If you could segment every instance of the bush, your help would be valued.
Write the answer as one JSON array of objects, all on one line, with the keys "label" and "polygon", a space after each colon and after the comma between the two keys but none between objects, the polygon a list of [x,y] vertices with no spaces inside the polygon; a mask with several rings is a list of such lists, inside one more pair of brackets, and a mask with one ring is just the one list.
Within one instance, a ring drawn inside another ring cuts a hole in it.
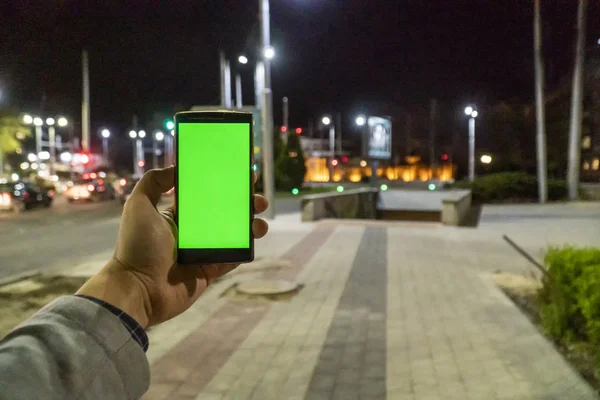
[{"label": "bush", "polygon": [[[534,201],[538,198],[537,178],[522,172],[502,172],[504,173],[491,174],[476,178],[474,182],[462,181],[457,182],[451,185],[452,188],[471,189],[474,202],[481,203],[515,202]],[[554,201],[563,200],[567,194],[567,186],[565,181],[555,180],[548,180],[548,196],[549,200]]]},{"label": "bush", "polygon": [[600,349],[600,248],[583,248],[565,247],[550,249],[545,258],[545,263],[548,267],[548,273],[543,281],[544,285],[539,292],[540,313],[541,323],[546,332],[560,343],[566,343],[583,340],[589,342]]}]

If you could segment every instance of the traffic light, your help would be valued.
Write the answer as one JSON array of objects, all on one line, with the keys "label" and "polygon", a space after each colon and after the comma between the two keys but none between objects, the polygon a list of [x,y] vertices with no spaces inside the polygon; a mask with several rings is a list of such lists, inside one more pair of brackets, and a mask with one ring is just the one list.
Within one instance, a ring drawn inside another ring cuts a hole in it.
[{"label": "traffic light", "polygon": [[448,154],[442,154],[441,159],[443,161],[447,161],[448,159]]},{"label": "traffic light", "polygon": [[348,161],[348,157],[346,156],[342,156],[342,162],[345,163]]},{"label": "traffic light", "polygon": [[285,133],[286,131],[287,133],[287,126],[281,126],[281,132]]},{"label": "traffic light", "polygon": [[168,119],[164,121],[164,125],[167,130],[170,130],[174,129],[174,121],[170,119]]},{"label": "traffic light", "polygon": [[298,135],[302,134],[302,129],[303,128],[299,127],[298,128],[297,127],[295,131]]}]

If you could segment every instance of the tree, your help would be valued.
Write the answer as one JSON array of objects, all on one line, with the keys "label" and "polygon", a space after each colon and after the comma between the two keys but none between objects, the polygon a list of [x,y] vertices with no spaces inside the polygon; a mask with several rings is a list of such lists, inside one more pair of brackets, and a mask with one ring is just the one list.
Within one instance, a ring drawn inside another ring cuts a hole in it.
[{"label": "tree", "polygon": [[292,133],[288,133],[288,139],[286,145],[279,137],[275,139],[275,149],[276,153],[275,168],[275,185],[278,190],[290,190],[294,188],[299,188],[302,186],[306,172],[305,160],[298,135]]},{"label": "tree", "polygon": [[588,0],[579,0],[579,4],[577,18],[577,37],[572,85],[571,108],[571,113],[569,135],[569,145],[567,175],[568,189],[568,194],[569,200],[577,200],[579,195],[578,191],[579,181],[581,150],[581,138],[583,107],[583,71],[584,57],[585,35],[585,24],[587,13],[587,6]]},{"label": "tree", "polygon": [[20,139],[28,135],[30,131],[30,129],[22,124],[18,117],[10,116],[2,116],[0,119],[0,174],[4,174],[5,155],[16,151],[20,145]]}]

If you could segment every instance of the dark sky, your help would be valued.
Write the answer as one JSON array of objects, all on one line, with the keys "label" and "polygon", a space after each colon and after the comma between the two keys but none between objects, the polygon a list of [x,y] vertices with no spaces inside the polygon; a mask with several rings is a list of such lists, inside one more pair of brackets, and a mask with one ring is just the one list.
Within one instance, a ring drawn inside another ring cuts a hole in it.
[{"label": "dark sky", "polygon": [[[525,102],[533,98],[532,37],[532,0],[271,0],[272,40],[278,54],[272,68],[276,124],[280,123],[280,98],[285,95],[290,98],[290,117],[293,125],[306,125],[307,119],[331,111],[341,111],[346,119],[358,112],[375,113],[398,109],[427,113],[428,98],[438,97],[441,110],[454,112],[469,100],[487,104],[517,96]],[[222,48],[233,61],[241,51],[255,57],[258,43],[258,1],[240,0],[201,1],[67,0],[4,0],[0,6],[0,85],[3,105],[36,112],[42,106],[47,113],[63,113],[75,119],[80,119],[81,84],[80,57],[82,46],[90,51],[92,129],[105,125],[124,135],[135,112],[146,125],[153,112],[169,112],[195,104],[216,104],[219,100],[218,48]],[[570,71],[577,1],[544,0],[545,40],[549,85]],[[600,35],[600,8],[598,0],[591,0],[589,8],[587,45],[595,45]],[[251,64],[242,69],[245,104],[254,102]]]}]

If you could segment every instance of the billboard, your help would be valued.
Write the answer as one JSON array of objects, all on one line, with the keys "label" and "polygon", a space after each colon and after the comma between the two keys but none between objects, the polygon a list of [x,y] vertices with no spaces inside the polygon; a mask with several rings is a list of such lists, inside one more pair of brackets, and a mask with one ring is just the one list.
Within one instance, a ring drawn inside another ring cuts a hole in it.
[{"label": "billboard", "polygon": [[365,134],[363,141],[366,156],[373,159],[391,159],[391,152],[392,128],[390,118],[374,117],[369,117],[367,121],[367,131]]}]

